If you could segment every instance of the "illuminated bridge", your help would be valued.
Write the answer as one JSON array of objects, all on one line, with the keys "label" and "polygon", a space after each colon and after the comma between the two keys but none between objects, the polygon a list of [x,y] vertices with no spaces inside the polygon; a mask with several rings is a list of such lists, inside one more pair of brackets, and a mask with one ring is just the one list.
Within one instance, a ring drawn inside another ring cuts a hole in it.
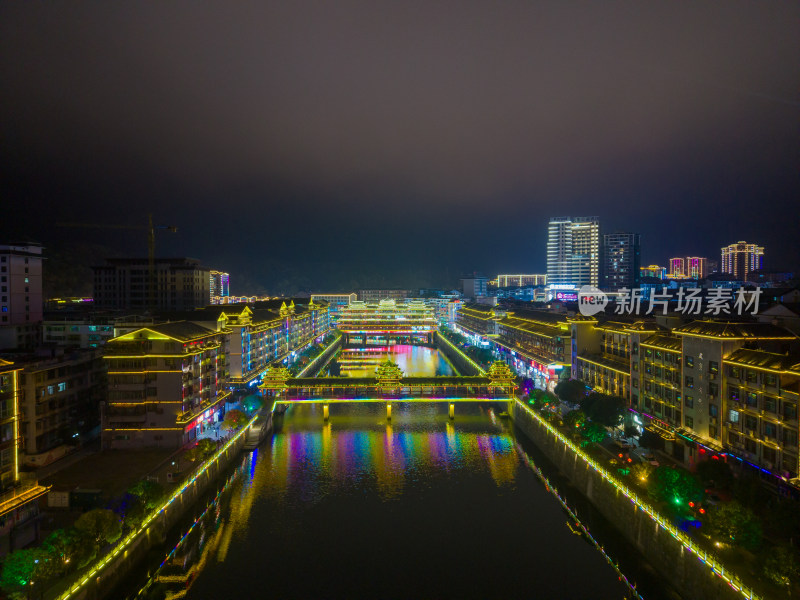
[{"label": "illuminated bridge", "polygon": [[324,417],[328,418],[328,405],[332,403],[385,403],[387,408],[387,418],[391,420],[391,407],[393,402],[448,402],[450,418],[454,417],[454,403],[464,402],[507,401],[513,399],[516,388],[515,377],[504,362],[498,360],[484,376],[405,377],[397,365],[387,362],[378,367],[376,376],[359,378],[349,377],[293,378],[287,369],[273,366],[268,370],[263,383],[259,386],[267,396],[274,398],[276,407],[300,403],[322,404]]},{"label": "illuminated bridge", "polygon": [[360,301],[354,301],[342,308],[338,320],[337,327],[345,337],[345,344],[358,343],[365,345],[371,343],[378,343],[405,338],[421,340],[431,344],[437,327],[433,308],[420,301],[413,301],[398,303],[393,300],[381,300],[379,304],[370,304]]}]

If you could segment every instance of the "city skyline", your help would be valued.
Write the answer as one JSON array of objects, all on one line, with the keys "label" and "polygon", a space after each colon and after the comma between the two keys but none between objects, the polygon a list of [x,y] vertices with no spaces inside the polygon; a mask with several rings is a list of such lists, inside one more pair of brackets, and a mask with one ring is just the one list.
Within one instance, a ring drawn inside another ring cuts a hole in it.
[{"label": "city skyline", "polygon": [[[150,211],[158,223],[177,225],[179,233],[156,240],[159,257],[189,256],[230,273],[233,281],[279,290],[283,285],[327,290],[337,281],[399,286],[457,280],[464,272],[545,272],[542,242],[551,215],[599,215],[605,234],[620,230],[642,234],[642,264],[660,264],[674,254],[715,257],[722,246],[743,238],[767,247],[766,268],[796,269],[800,247],[791,222],[800,188],[796,57],[800,47],[794,28],[800,7],[778,4],[769,11],[744,3],[628,8],[620,4],[560,6],[401,6],[387,20],[379,8],[347,1],[324,11],[302,6],[244,5],[235,13],[212,6],[192,11],[194,25],[187,28],[180,7],[94,7],[77,3],[55,9],[24,3],[2,7],[0,76],[7,85],[2,128],[5,175],[0,186],[5,201],[2,239],[33,238],[55,253],[75,243],[92,244],[118,256],[143,256],[146,246],[139,233],[58,229],[57,222],[144,223]],[[437,260],[431,260],[427,242],[438,240]],[[336,239],[336,256],[318,249]]]}]

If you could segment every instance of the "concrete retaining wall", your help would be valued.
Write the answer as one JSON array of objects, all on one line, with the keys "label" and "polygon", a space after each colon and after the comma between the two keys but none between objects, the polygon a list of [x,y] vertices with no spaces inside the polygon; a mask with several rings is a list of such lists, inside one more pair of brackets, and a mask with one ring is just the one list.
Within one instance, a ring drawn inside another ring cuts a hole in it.
[{"label": "concrete retaining wall", "polygon": [[167,533],[176,525],[194,508],[205,493],[212,489],[217,479],[240,457],[246,437],[247,427],[228,442],[216,456],[199,467],[195,475],[188,481],[182,484],[158,514],[139,531],[122,541],[102,563],[73,584],[71,589],[59,596],[57,600],[100,600],[107,597],[113,590],[147,555],[150,549],[165,542]]},{"label": "concrete retaining wall", "polygon": [[515,423],[593,505],[606,518],[640,551],[661,576],[670,581],[685,598],[695,600],[721,600],[749,598],[750,594],[736,591],[724,580],[713,572],[710,565],[702,560],[628,497],[620,488],[602,476],[600,472],[554,434],[518,401],[512,401],[510,413]]},{"label": "concrete retaining wall", "polygon": [[455,348],[452,343],[443,336],[437,332],[434,337],[435,345],[448,359],[458,371],[460,375],[467,376],[475,376],[482,375],[480,369],[469,359],[461,355]]}]

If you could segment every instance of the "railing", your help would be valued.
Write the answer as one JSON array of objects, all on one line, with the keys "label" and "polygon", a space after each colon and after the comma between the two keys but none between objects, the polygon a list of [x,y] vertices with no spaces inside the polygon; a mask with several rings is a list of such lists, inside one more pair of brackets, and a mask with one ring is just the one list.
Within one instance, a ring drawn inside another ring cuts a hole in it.
[{"label": "railing", "polygon": [[197,467],[193,474],[185,480],[183,484],[166,500],[164,504],[150,514],[137,529],[118,542],[116,546],[96,563],[86,573],[82,574],[80,579],[59,596],[56,600],[69,600],[81,592],[83,588],[95,578],[111,561],[115,559],[131,545],[138,536],[146,532],[151,523],[175,501],[191,485],[235,443],[241,436],[245,434],[258,417],[257,414],[236,433],[209,459]]},{"label": "railing", "polygon": [[684,533],[670,523],[648,503],[642,500],[635,492],[618,480],[613,475],[597,462],[586,454],[560,431],[519,399],[515,398],[516,402],[541,425],[545,428],[595,470],[603,479],[607,481],[630,500],[635,506],[643,511],[663,529],[679,542],[687,550],[693,554],[716,575],[724,580],[733,589],[749,600],[755,600],[760,599],[751,588],[746,588],[744,583],[734,574],[729,571],[712,555],[698,545]]},{"label": "railing", "polygon": [[22,482],[17,486],[0,496],[0,516],[1,516],[42,495],[50,490],[52,486],[40,486],[36,480]]}]

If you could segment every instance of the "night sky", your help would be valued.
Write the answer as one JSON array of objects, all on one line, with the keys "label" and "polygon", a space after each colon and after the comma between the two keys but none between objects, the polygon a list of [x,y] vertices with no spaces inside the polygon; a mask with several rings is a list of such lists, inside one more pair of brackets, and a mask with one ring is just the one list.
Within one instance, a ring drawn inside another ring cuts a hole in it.
[{"label": "night sky", "polygon": [[765,268],[800,268],[800,3],[794,2],[453,2],[295,1],[287,2],[170,2],[166,3],[8,2],[0,4],[0,96],[2,171],[0,240],[40,240],[55,257],[94,260],[102,254],[145,254],[144,232],[56,228],[57,221],[145,224],[148,211],[161,223],[178,225],[179,233],[159,235],[158,255],[189,255],[232,273],[232,292],[336,291],[368,286],[454,285],[462,272],[544,272],[546,223],[551,216],[599,215],[603,231],[630,230],[642,233],[642,262],[665,264],[669,256],[698,255],[718,260],[720,246],[742,239],[766,246]]}]

